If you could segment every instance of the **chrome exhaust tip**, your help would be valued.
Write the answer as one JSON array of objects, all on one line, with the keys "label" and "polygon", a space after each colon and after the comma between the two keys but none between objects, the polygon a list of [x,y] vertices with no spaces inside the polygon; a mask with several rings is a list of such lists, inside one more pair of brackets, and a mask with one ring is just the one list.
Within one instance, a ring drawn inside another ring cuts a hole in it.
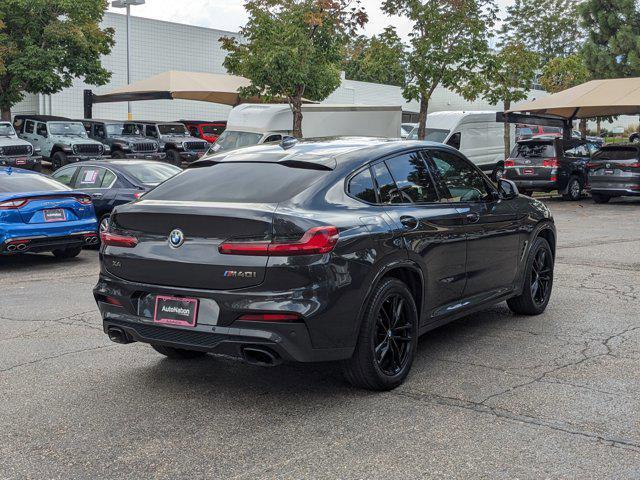
[{"label": "chrome exhaust tip", "polygon": [[11,252],[15,251],[17,247],[16,246],[15,244],[11,244],[6,247],[6,250]]},{"label": "chrome exhaust tip", "polygon": [[27,244],[25,243],[21,243],[16,246],[16,249],[21,252],[25,251],[27,248]]}]

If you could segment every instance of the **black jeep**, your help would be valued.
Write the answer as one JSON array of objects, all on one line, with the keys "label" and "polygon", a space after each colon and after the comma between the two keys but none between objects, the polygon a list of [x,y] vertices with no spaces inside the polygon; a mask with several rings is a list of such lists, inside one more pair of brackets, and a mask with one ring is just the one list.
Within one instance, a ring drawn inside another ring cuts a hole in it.
[{"label": "black jeep", "polygon": [[166,153],[160,151],[159,142],[145,138],[140,131],[136,123],[125,121],[84,119],[86,120],[81,120],[89,137],[102,143],[110,147],[112,157],[121,159],[128,158],[154,160],[164,160],[166,157]]}]

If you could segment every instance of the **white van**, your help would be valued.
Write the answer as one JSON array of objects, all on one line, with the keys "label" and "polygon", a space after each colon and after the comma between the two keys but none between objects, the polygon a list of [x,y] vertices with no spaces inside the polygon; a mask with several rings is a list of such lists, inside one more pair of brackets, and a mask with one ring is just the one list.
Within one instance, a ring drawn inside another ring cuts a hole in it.
[{"label": "white van", "polygon": [[[302,109],[302,129],[303,137],[308,138],[341,136],[363,136],[393,138],[399,138],[402,115],[402,106],[344,105],[320,104],[303,104]],[[293,115],[289,104],[242,104],[232,109],[227,120],[227,127],[214,145],[213,150],[228,150],[268,142],[280,141],[284,135],[292,135]]]},{"label": "white van", "polygon": [[[496,111],[442,111],[431,113],[427,115],[425,140],[433,141],[447,144],[459,150],[476,165],[486,172],[491,174],[494,179],[504,173],[504,128],[502,123],[496,123]],[[511,147],[514,143],[515,129],[511,125]],[[417,127],[407,139],[417,139]]]}]

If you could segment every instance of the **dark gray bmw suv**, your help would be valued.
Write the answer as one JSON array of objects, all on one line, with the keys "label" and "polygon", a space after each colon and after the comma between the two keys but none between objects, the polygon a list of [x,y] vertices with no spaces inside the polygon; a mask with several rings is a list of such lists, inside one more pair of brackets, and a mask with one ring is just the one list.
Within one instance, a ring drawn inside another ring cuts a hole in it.
[{"label": "dark gray bmw suv", "polygon": [[419,335],[464,315],[505,300],[515,313],[537,315],[546,309],[552,287],[556,234],[551,214],[542,202],[519,195],[512,181],[502,180],[496,189],[485,175],[456,150],[438,143],[344,138],[325,141],[262,145],[214,155],[201,160],[135,202],[115,208],[108,231],[102,234],[100,278],[94,292],[108,336],[117,343],[144,342],[171,358],[192,358],[210,352],[241,357],[252,364],[275,365],[283,361],[305,362],[343,360],[348,380],[358,386],[376,390],[393,389],[406,378],[415,355]]}]

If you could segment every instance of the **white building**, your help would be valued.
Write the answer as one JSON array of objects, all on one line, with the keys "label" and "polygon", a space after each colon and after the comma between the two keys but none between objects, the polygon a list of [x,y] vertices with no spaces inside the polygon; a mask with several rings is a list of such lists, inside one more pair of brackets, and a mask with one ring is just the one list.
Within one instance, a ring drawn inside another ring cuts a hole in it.
[{"label": "white building", "polygon": [[[223,62],[225,55],[219,42],[220,38],[227,36],[240,37],[237,33],[137,17],[131,17],[131,81],[134,82],[170,70],[218,73],[225,73]],[[11,110],[14,115],[19,113],[48,114],[74,118],[83,118],[83,90],[89,88],[99,95],[126,84],[126,19],[124,15],[107,12],[104,17],[103,26],[115,29],[115,45],[111,53],[103,59],[103,64],[112,74],[110,84],[100,87],[87,86],[82,80],[76,80],[72,87],[53,95],[30,95]],[[225,120],[231,107],[211,103],[181,100],[132,101],[132,114],[135,119],[173,120],[186,119]],[[341,86],[326,99],[325,103],[344,103],[390,105],[402,105],[405,112],[418,112],[418,102],[405,102],[399,87],[343,79]],[[476,110],[501,109],[482,101],[469,102],[442,87],[435,91],[428,111],[455,110]],[[94,104],[93,118],[127,119],[127,104],[123,103]],[[530,95],[530,100],[545,93],[535,89]]]}]

